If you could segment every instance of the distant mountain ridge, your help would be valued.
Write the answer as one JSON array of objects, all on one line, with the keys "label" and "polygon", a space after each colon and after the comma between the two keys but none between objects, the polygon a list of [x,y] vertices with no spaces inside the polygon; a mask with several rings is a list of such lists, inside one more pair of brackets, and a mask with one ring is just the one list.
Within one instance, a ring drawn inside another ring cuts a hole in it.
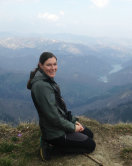
[{"label": "distant mountain ridge", "polygon": [[[102,45],[90,45],[75,43],[70,43],[62,41],[58,41],[54,39],[51,40],[43,38],[29,38],[11,38],[13,37],[8,38],[0,38],[0,99],[2,106],[0,110],[1,117],[6,117],[4,116],[9,115],[9,119],[14,119],[17,123],[19,119],[26,120],[37,119],[37,114],[35,109],[31,100],[30,93],[26,88],[26,83],[28,79],[30,71],[34,69],[37,65],[39,56],[43,51],[50,51],[54,53],[57,57],[58,61],[58,71],[57,75],[55,79],[61,87],[63,96],[67,104],[69,109],[73,110],[74,114],[84,114],[95,118],[103,122],[111,121],[111,123],[116,122],[124,119],[120,118],[115,118],[113,109],[119,108],[119,113],[121,109],[121,105],[126,103],[131,110],[130,101],[131,103],[131,87],[132,79],[131,75],[132,71],[132,61],[131,48],[127,47],[120,49],[115,46],[114,48],[110,46],[102,47]],[[116,65],[121,66],[121,69],[116,71],[112,72],[113,68]],[[112,107],[107,107],[108,103],[112,103]],[[128,116],[128,120],[132,122],[132,119]],[[101,113],[104,118],[98,117]],[[107,114],[106,109],[111,111]],[[111,113],[114,117],[110,119]],[[125,108],[121,112],[126,112]],[[121,98],[123,95],[128,97]],[[128,115],[131,114],[131,111],[129,111]],[[117,102],[117,104],[113,103]]]},{"label": "distant mountain ridge", "polygon": [[107,91],[107,93],[101,96],[97,96],[87,100],[86,103],[81,106],[77,108],[77,107],[73,109],[73,112],[77,113],[80,115],[84,115],[97,120],[104,123],[108,123],[127,122],[131,122],[132,120],[132,85],[124,85],[126,86],[117,87],[110,89],[112,90]]}]

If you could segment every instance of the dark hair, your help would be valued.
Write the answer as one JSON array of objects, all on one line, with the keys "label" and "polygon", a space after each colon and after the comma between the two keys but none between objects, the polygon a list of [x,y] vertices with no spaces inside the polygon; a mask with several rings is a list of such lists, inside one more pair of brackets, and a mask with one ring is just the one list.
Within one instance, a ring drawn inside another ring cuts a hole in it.
[{"label": "dark hair", "polygon": [[[48,59],[53,57],[57,60],[56,56],[52,53],[50,52],[44,52],[40,55],[39,62],[40,63],[43,65],[46,60],[48,60]],[[29,89],[31,89],[31,81],[34,77],[36,73],[39,69],[40,68],[38,64],[37,68],[35,68],[35,70],[30,73],[30,79],[28,80],[27,87]]]},{"label": "dark hair", "polygon": [[40,56],[39,61],[41,64],[45,64],[43,63],[50,58],[54,57],[57,61],[57,58],[56,57],[53,53],[49,52],[43,52]]}]

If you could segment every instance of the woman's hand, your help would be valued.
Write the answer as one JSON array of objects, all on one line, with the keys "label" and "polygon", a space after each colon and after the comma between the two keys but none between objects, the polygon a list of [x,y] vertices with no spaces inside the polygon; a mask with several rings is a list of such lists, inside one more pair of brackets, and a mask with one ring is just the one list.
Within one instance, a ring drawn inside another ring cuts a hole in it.
[{"label": "woman's hand", "polygon": [[84,130],[83,126],[78,122],[76,122],[75,125],[75,132],[80,132]]}]

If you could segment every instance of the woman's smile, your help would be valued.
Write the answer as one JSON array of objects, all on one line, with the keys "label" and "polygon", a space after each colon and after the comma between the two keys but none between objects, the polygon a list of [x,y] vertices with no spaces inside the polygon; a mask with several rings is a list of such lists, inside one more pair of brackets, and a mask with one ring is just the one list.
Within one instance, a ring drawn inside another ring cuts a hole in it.
[{"label": "woman's smile", "polygon": [[40,67],[45,73],[46,74],[50,77],[53,77],[51,78],[55,77],[58,66],[57,67],[57,62],[56,58],[52,57],[53,58],[49,58],[48,61],[47,59],[43,65],[40,63],[39,64]]}]

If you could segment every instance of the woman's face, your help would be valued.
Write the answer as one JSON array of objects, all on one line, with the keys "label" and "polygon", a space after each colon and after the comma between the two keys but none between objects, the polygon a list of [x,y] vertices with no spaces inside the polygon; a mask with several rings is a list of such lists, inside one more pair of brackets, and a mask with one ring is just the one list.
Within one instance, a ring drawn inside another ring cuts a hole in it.
[{"label": "woman's face", "polygon": [[58,66],[57,65],[57,61],[55,57],[54,57],[47,59],[44,63],[44,64],[39,63],[40,68],[45,72],[45,74],[49,75],[48,76],[52,78],[55,77]]}]

